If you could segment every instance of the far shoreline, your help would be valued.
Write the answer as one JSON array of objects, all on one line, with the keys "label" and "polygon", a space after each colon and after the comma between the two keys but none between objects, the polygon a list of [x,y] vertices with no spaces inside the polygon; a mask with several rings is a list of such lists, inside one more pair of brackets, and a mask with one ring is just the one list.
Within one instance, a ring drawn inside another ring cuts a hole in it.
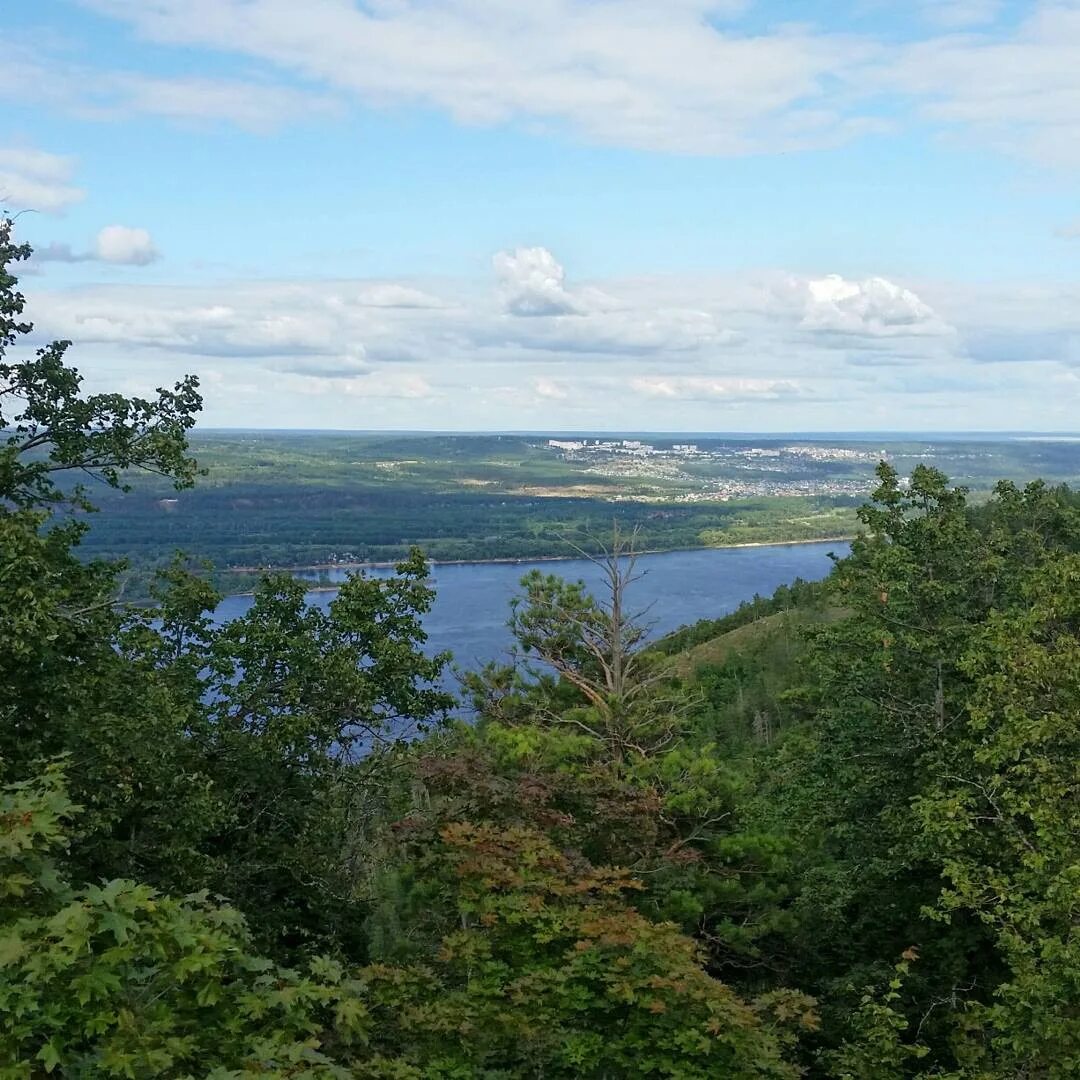
[{"label": "far shoreline", "polygon": [[[271,567],[228,567],[225,572],[241,574],[290,573],[329,571],[353,571],[393,569],[404,559],[388,561],[347,562]],[[752,541],[730,544],[651,549],[635,552],[637,556],[699,551],[714,551],[827,543],[850,542],[855,539],[854,535],[770,541]],[[430,566],[459,566],[520,565],[547,562],[587,561],[589,557],[579,554],[513,557],[499,557],[487,559],[426,560]],[[337,583],[329,585],[313,585],[308,591],[334,591],[341,586]],[[253,595],[249,590],[228,594],[236,596]]]}]

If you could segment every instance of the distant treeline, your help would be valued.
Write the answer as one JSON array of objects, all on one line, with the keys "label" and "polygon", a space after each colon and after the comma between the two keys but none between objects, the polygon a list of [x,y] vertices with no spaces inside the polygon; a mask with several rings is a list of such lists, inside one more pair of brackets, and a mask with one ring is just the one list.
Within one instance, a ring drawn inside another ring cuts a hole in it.
[{"label": "distant treeline", "polygon": [[412,489],[361,489],[287,483],[279,484],[239,484],[167,494],[143,489],[102,499],[102,511],[91,516],[81,549],[87,557],[126,558],[136,570],[165,565],[176,550],[213,562],[221,573],[237,567],[267,568],[399,560],[417,546],[433,561],[523,559],[569,554],[577,547],[594,553],[616,520],[624,529],[636,529],[642,549],[667,550],[739,543],[830,538],[853,530],[853,512],[852,499],[762,499],[723,503],[670,504],[568,497],[535,498],[484,493],[444,493]]}]

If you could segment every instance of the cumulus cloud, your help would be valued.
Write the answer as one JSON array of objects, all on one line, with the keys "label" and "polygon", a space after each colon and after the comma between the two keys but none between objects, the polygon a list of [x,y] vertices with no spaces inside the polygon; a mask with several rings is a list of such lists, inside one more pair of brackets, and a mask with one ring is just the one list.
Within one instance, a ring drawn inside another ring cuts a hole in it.
[{"label": "cumulus cloud", "polygon": [[100,229],[90,250],[76,251],[67,244],[54,242],[34,250],[34,259],[38,262],[100,262],[116,265],[145,266],[157,260],[160,256],[147,230],[119,225],[111,225]]},{"label": "cumulus cloud", "polygon": [[110,225],[101,229],[97,236],[94,250],[97,258],[102,262],[127,265],[144,266],[156,260],[159,256],[148,231],[141,228],[132,228],[120,225]]},{"label": "cumulus cloud", "polygon": [[567,355],[623,356],[699,350],[708,347],[723,347],[742,342],[742,334],[719,325],[713,312],[651,302],[646,305],[594,287],[569,288],[564,267],[547,248],[535,247],[497,253],[493,261],[504,311],[515,319],[480,326],[477,341],[489,345],[513,343],[521,348]]},{"label": "cumulus cloud", "polygon": [[[845,426],[837,401],[856,413],[888,400],[891,426],[920,422],[922,404],[950,401],[967,415],[996,416],[1003,386],[1010,385],[1008,427],[1023,426],[1019,407],[1027,408],[1030,426],[1049,426],[1035,410],[1055,375],[1080,369],[1080,287],[920,284],[914,289],[883,276],[856,279],[836,275],[738,274],[709,278],[662,276],[604,281],[594,287],[606,302],[593,308],[563,274],[548,274],[578,306],[578,314],[512,315],[501,282],[402,280],[237,281],[186,287],[128,283],[43,291],[30,299],[40,338],[75,339],[83,371],[128,369],[159,380],[182,370],[220,374],[219,400],[260,400],[264,423],[282,422],[275,395],[299,394],[308,400],[305,422],[325,426],[373,426],[348,410],[351,399],[370,399],[381,424],[391,417],[404,426],[485,427],[496,414],[505,426],[548,423],[685,428],[709,428],[713,408],[739,405],[742,424]],[[1060,384],[1051,395],[1057,426],[1067,426],[1072,382]],[[437,402],[410,414],[406,403]]]},{"label": "cumulus cloud", "polygon": [[500,252],[493,257],[493,264],[500,286],[506,310],[512,315],[531,316],[575,315],[583,313],[584,308],[580,301],[574,299],[566,289],[564,268],[545,247],[533,247]]},{"label": "cumulus cloud", "polygon": [[811,331],[826,331],[838,334],[883,337],[922,335],[937,335],[949,332],[950,328],[940,320],[934,310],[912,291],[881,277],[873,277],[860,281],[849,281],[836,273],[799,283],[796,287],[805,292],[801,326]]},{"label": "cumulus cloud", "polygon": [[30,209],[57,214],[82,199],[86,193],[71,182],[74,170],[74,162],[72,158],[28,148],[0,147],[0,206],[9,209]]},{"label": "cumulus cloud", "polygon": [[[847,368],[938,359],[954,346],[950,325],[917,293],[879,277],[856,281],[840,277],[694,280],[659,278],[605,282],[602,289],[571,289],[562,267],[548,249],[537,248],[498,255],[499,280],[494,290],[445,281],[439,294],[421,284],[392,281],[253,282],[207,287],[147,287],[103,286],[43,295],[39,321],[55,335],[123,350],[256,360],[274,369],[349,378],[381,366],[463,361],[472,363],[632,365],[661,363],[674,374],[698,377],[706,366],[710,377],[798,378],[802,365],[822,366],[821,355],[843,349],[840,360]],[[147,251],[146,240],[111,248],[114,259]],[[561,383],[548,374],[543,391],[553,396]],[[764,388],[776,392],[784,388],[772,381]]]}]

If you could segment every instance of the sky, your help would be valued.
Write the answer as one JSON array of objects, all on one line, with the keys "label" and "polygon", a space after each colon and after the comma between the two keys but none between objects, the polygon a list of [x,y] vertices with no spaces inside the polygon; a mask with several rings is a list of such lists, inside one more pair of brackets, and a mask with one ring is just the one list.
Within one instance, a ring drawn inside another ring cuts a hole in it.
[{"label": "sky", "polygon": [[1080,0],[785,0],[4,0],[0,69],[0,199],[36,252],[22,279],[37,342],[67,337],[88,389],[144,394],[195,372],[205,396],[203,427],[362,429],[653,431],[1077,431],[1080,412]]}]

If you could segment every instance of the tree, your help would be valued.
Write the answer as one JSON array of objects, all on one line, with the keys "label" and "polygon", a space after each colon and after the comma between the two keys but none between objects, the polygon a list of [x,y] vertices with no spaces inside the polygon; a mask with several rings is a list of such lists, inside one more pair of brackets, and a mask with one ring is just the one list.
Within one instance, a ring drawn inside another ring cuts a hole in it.
[{"label": "tree", "polygon": [[62,771],[55,765],[42,774],[0,790],[0,1076],[13,1078],[54,1073],[65,1076],[144,1077],[195,1075],[286,1077],[340,1075],[321,1048],[320,1038],[338,992],[315,979],[278,968],[252,952],[242,917],[235,910],[209,902],[205,894],[177,900],[136,882],[120,879],[81,889],[69,886],[53,859],[77,810],[66,795]]},{"label": "tree", "polygon": [[452,747],[446,757],[419,752],[403,818],[387,824],[388,857],[373,885],[386,898],[382,916],[393,921],[383,964],[371,967],[385,1008],[377,1016],[387,1051],[417,1066],[422,1075],[592,1077],[624,1076],[757,1077],[797,1075],[785,1059],[793,1041],[816,1025],[811,1001],[802,995],[780,992],[749,1003],[705,972],[697,946],[671,924],[648,919],[632,902],[647,886],[627,870],[593,863],[586,855],[589,830],[601,833],[621,815],[610,803],[620,798],[629,843],[634,822],[648,828],[650,807],[631,791],[587,794],[564,774],[502,771],[484,747]]},{"label": "tree", "polygon": [[952,803],[938,801],[942,774],[977,779],[975,771],[959,765],[978,752],[982,738],[968,720],[982,691],[975,657],[989,655],[986,636],[1001,617],[1016,618],[1029,609],[1028,576],[1063,563],[1080,545],[1075,509],[1045,486],[1000,484],[988,503],[973,513],[962,488],[953,488],[938,471],[917,467],[906,485],[883,463],[873,501],[859,512],[868,531],[854,543],[851,556],[839,562],[831,582],[835,604],[849,614],[837,622],[810,629],[802,686],[795,692],[808,721],[764,761],[763,819],[792,836],[802,856],[795,877],[794,931],[789,939],[792,977],[822,998],[826,1029],[841,1033],[863,987],[888,978],[898,956],[914,945],[923,957],[904,982],[904,998],[890,1006],[932,1050],[925,1068],[957,1069],[957,1037],[965,1011],[983,1006],[1007,978],[1007,956],[971,903],[951,907],[949,923],[926,917],[936,908],[952,856],[918,808],[932,795],[940,814]]},{"label": "tree", "polygon": [[266,577],[248,614],[222,627],[212,621],[219,595],[181,560],[161,573],[152,611],[119,603],[119,565],[78,558],[85,522],[64,514],[91,508],[85,492],[60,486],[68,472],[123,486],[125,469],[163,471],[184,487],[196,474],[185,438],[200,402],[192,379],[149,402],[112,395],[82,395],[80,375],[66,364],[67,343],[57,343],[17,363],[7,351],[31,331],[11,268],[30,253],[12,242],[10,220],[0,230],[0,418],[7,429],[0,459],[0,636],[0,756],[15,773],[29,773],[37,762],[66,754],[72,795],[84,808],[66,862],[77,880],[126,877],[180,895],[204,888],[227,895],[247,913],[259,944],[283,954],[320,947],[360,955],[363,914],[352,902],[344,838],[376,761],[360,764],[350,752],[363,744],[403,737],[405,725],[437,720],[452,699],[435,685],[446,658],[425,656],[420,618],[432,602],[424,560],[416,553],[388,580],[352,577],[326,612],[305,602],[303,585],[286,576]]},{"label": "tree", "polygon": [[[187,710],[162,684],[124,659],[119,638],[131,615],[117,604],[118,566],[79,560],[77,547],[87,527],[85,521],[59,515],[65,501],[76,511],[91,508],[81,489],[62,488],[58,480],[72,472],[120,487],[124,468],[145,468],[169,474],[180,487],[191,483],[197,467],[187,453],[186,434],[201,403],[193,379],[184,379],[154,403],[110,394],[83,396],[79,373],[66,365],[67,342],[54,342],[30,357],[16,358],[12,349],[32,331],[12,268],[31,254],[28,246],[13,243],[11,219],[0,219],[0,425],[4,430],[0,459],[0,608],[6,613],[0,629],[0,755],[12,769],[27,770],[37,761],[69,752],[71,774],[95,837],[117,831],[134,806],[140,806],[139,840],[156,844],[171,834],[178,865],[191,866],[182,856],[184,832],[199,833],[208,814],[204,779],[186,736]],[[88,856],[94,842],[78,849]]]},{"label": "tree", "polygon": [[[0,456],[0,510],[30,509],[62,501],[66,495],[54,481],[59,474],[72,472],[119,488],[123,469],[143,469],[171,477],[178,488],[192,485],[198,466],[187,454],[186,434],[201,406],[197,378],[188,375],[170,390],[158,389],[156,401],[113,394],[83,395],[81,374],[65,363],[69,341],[55,341],[37,350],[33,357],[12,361],[7,358],[11,348],[32,333],[32,324],[23,320],[25,301],[10,267],[30,257],[30,245],[13,243],[13,221],[0,213],[0,430],[7,434]],[[81,507],[87,505],[78,487],[72,493]]]},{"label": "tree", "polygon": [[931,780],[915,807],[927,847],[942,861],[946,884],[934,913],[947,923],[972,914],[988,929],[1006,969],[992,996],[965,1001],[960,1058],[973,1075],[1036,1076],[1059,1080],[1080,1074],[1080,1015],[1076,1003],[1080,978],[1080,555],[1065,555],[1021,573],[1022,605],[992,614],[968,646],[961,664],[975,683],[954,752],[934,755],[927,764]]},{"label": "tree", "polygon": [[[175,575],[155,615],[166,615],[160,632],[144,622],[126,639],[133,661],[153,663],[156,675],[177,689],[188,708],[187,739],[197,747],[201,770],[217,794],[218,816],[200,845],[210,863],[201,885],[227,896],[245,912],[260,944],[266,948],[342,950],[353,956],[361,955],[364,911],[354,903],[351,871],[345,853],[351,826],[387,758],[372,751],[411,736],[444,716],[454,699],[437,685],[448,657],[423,653],[426,636],[419,621],[434,600],[425,559],[417,550],[386,579],[351,574],[325,611],[307,600],[304,583],[284,574],[265,576],[249,610],[221,627],[207,623],[204,610],[176,604],[194,582]],[[167,882],[172,854],[159,848],[152,880]],[[192,882],[176,881],[172,888],[191,888]]]},{"label": "tree", "polygon": [[643,647],[650,627],[643,621],[648,611],[629,611],[627,591],[642,576],[637,570],[636,532],[627,537],[615,525],[610,545],[599,556],[577,549],[600,569],[604,585],[602,601],[591,595],[582,581],[572,582],[534,570],[522,579],[523,594],[512,601],[509,625],[516,641],[517,670],[494,666],[464,680],[476,706],[485,716],[510,722],[516,714],[527,724],[543,723],[555,729],[585,734],[611,761],[647,757],[674,743],[678,727],[678,703],[659,692],[667,677]]},{"label": "tree", "polygon": [[[637,884],[625,872],[576,865],[532,830],[445,822],[411,859],[430,882],[439,916],[452,913],[455,925],[422,962],[351,969],[323,958],[298,971],[281,968],[253,952],[241,914],[198,895],[177,899],[123,878],[82,889],[68,885],[50,858],[74,812],[58,768],[44,774],[0,790],[0,1076],[19,1077],[45,1072],[113,1077],[211,1076],[424,1078],[433,1076],[542,1075],[555,1078],[625,1076],[780,1078],[798,1075],[783,1059],[784,1050],[815,1022],[810,1002],[798,994],[775,994],[749,1005],[699,969],[693,944],[669,926],[651,924],[619,900]],[[405,845],[414,846],[420,833],[412,829]]]}]

